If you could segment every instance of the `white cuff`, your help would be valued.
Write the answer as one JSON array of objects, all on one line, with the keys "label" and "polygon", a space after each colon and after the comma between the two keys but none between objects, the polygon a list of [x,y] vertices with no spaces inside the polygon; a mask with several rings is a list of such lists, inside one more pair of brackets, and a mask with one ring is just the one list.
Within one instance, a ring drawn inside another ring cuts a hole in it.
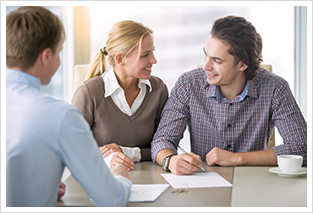
[{"label": "white cuff", "polygon": [[141,159],[141,153],[140,148],[136,147],[124,147],[120,146],[120,147],[125,155],[126,155],[134,162],[139,162]]}]

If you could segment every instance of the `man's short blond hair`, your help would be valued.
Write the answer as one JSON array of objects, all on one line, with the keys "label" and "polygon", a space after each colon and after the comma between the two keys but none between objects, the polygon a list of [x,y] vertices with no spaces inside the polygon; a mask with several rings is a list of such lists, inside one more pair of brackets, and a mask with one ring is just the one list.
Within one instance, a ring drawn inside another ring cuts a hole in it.
[{"label": "man's short blond hair", "polygon": [[21,7],[9,13],[6,17],[6,65],[9,67],[18,67],[24,69],[29,69],[34,65],[40,53],[47,48],[51,48],[52,52],[55,53],[58,43],[65,40],[65,32],[64,27],[60,19],[54,14],[46,8],[40,7],[26,6],[28,7]]}]

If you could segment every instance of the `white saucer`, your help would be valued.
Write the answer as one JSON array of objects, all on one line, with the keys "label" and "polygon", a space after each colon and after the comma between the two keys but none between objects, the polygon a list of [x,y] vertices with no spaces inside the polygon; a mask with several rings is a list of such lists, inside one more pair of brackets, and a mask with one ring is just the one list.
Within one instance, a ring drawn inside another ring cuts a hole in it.
[{"label": "white saucer", "polygon": [[278,168],[280,167],[272,167],[274,168],[270,168],[268,171],[272,173],[275,173],[282,177],[298,177],[302,175],[307,173],[307,169],[302,167],[303,168],[299,169],[301,170],[295,173],[289,173],[283,172]]}]

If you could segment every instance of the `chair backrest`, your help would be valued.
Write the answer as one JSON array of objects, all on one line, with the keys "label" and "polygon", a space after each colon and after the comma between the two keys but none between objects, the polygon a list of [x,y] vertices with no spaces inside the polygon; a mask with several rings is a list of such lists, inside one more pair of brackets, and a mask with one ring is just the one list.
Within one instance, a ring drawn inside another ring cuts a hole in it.
[{"label": "chair backrest", "polygon": [[74,91],[76,90],[78,86],[80,86],[83,81],[87,79],[86,74],[87,76],[88,66],[90,65],[86,64],[81,64],[83,65],[76,65],[74,68]]},{"label": "chair backrest", "polygon": [[260,66],[265,69],[270,70],[268,71],[272,72],[272,66],[268,64],[261,64]]},{"label": "chair backrest", "polygon": [[[269,141],[268,147],[269,149],[275,146],[275,127],[272,134],[272,135]],[[261,67],[268,70],[272,72],[272,66],[267,64],[263,64],[265,65],[261,65]]]},{"label": "chair backrest", "polygon": [[[274,129],[271,137],[269,141],[268,148],[268,149],[274,147],[275,145],[275,129]],[[265,69],[270,70],[268,71],[272,72],[272,66],[268,64],[261,64],[260,66]],[[197,68],[199,68],[203,66],[204,65],[197,65]]]},{"label": "chair backrest", "polygon": [[[269,141],[268,148],[269,149],[275,146],[275,127],[273,131],[273,132]],[[261,67],[270,71],[271,73],[272,71],[272,66],[268,64],[261,64]]]}]

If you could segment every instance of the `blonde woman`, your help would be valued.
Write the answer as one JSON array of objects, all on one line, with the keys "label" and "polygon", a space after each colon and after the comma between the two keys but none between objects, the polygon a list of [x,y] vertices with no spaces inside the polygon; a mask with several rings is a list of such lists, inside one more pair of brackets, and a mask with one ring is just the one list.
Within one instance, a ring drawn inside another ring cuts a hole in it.
[{"label": "blonde woman", "polygon": [[101,48],[99,52],[95,55],[88,72],[88,78],[76,91],[71,102],[79,108],[89,124],[105,160],[112,167],[118,164],[123,164],[127,170],[132,170],[134,162],[145,161],[151,161],[150,145],[158,125],[163,108],[168,97],[168,89],[161,79],[151,75],[153,65],[157,63],[154,53],[154,46],[153,31],[140,23],[129,20],[117,22],[109,32],[105,47]]}]

